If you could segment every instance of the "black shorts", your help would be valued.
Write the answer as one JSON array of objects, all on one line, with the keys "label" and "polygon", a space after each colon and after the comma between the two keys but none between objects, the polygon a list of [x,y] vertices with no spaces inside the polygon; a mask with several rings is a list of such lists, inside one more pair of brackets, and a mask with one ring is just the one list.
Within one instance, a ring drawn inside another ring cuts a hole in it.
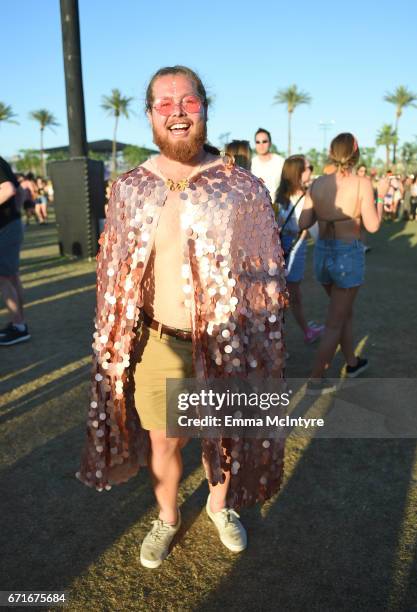
[{"label": "black shorts", "polygon": [[26,200],[23,205],[23,207],[25,211],[30,210],[35,208],[35,202],[32,200]]}]

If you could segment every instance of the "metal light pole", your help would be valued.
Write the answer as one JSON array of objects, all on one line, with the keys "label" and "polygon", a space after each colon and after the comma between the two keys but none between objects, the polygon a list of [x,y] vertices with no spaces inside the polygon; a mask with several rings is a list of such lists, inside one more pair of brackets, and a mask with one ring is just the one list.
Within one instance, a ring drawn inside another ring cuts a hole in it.
[{"label": "metal light pole", "polygon": [[323,132],[323,151],[326,151],[327,145],[327,133],[330,128],[335,124],[335,120],[326,121],[320,120],[319,125],[319,130],[320,128]]},{"label": "metal light pole", "polygon": [[54,189],[54,197],[60,254],[91,258],[97,254],[100,219],[104,218],[104,162],[87,159],[88,151],[84,105],[78,0],[60,0],[66,93],[70,159],[52,162],[48,166]]}]

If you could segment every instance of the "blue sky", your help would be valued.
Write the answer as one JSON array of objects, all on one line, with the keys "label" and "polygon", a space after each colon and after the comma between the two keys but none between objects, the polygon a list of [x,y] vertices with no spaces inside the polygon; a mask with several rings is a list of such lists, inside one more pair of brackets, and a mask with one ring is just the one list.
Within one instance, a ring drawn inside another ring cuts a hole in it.
[{"label": "blue sky", "polygon": [[[264,0],[256,3],[245,0],[176,3],[171,1],[146,2],[137,0],[79,0],[85,101],[88,140],[112,138],[113,122],[100,107],[101,97],[117,86],[125,95],[134,96],[136,115],[129,120],[121,119],[117,140],[133,144],[152,146],[152,138],[143,110],[144,90],[151,74],[161,66],[183,63],[197,70],[215,100],[209,119],[209,139],[217,145],[220,133],[231,132],[231,138],[251,139],[259,125],[269,129],[278,148],[286,150],[287,120],[284,106],[273,106],[272,99],[277,90],[294,83],[312,95],[312,105],[298,107],[293,118],[293,152],[323,146],[323,134],[318,125],[320,121],[336,121],[327,139],[341,131],[353,131],[362,146],[374,146],[376,132],[384,122],[394,122],[394,107],[383,101],[384,93],[402,84],[417,92],[417,3],[412,0],[353,2],[307,1],[287,2]],[[23,148],[36,148],[40,145],[37,124],[27,118],[30,110],[46,108],[53,112],[62,126],[45,133],[45,147],[68,143],[59,4],[59,0],[15,0],[2,3],[1,53],[3,58],[1,101],[12,106],[21,124],[0,126],[0,154],[9,157]],[[417,109],[407,109],[400,120],[400,141],[413,140],[417,134]]]}]

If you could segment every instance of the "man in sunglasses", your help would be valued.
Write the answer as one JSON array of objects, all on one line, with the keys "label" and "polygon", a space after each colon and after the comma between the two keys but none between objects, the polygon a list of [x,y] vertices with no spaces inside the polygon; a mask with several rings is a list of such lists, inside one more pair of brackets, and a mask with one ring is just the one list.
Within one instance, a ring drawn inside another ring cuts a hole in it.
[{"label": "man in sunglasses", "polygon": [[280,182],[283,165],[285,160],[282,156],[270,152],[272,142],[270,132],[263,128],[259,128],[255,135],[255,143],[256,155],[252,158],[251,172],[257,177],[262,179],[269,191],[272,201],[274,201],[276,192]]},{"label": "man in sunglasses", "polygon": [[[205,144],[208,102],[204,87],[197,74],[182,65],[160,69],[151,79],[146,96],[146,111],[160,154],[118,178],[113,184],[101,246],[97,259],[97,302],[92,380],[86,444],[78,479],[103,491],[136,475],[140,465],[149,465],[160,514],[142,543],[140,559],[143,566],[154,569],[162,563],[181,524],[178,491],[182,470],[181,450],[188,434],[167,436],[166,379],[196,378],[203,386],[211,379],[258,374],[264,377],[282,377],[283,360],[282,317],[286,301],[284,267],[278,231],[265,186],[248,171],[227,162]],[[246,532],[235,509],[270,498],[280,487],[283,469],[283,440],[225,438],[203,438],[203,461],[210,489],[205,512],[218,530],[222,544],[235,553],[246,548]]]}]

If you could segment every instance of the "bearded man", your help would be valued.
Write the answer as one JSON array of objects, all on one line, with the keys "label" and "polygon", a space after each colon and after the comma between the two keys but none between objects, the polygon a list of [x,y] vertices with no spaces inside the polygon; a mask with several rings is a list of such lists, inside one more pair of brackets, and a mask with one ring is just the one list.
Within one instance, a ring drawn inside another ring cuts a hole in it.
[{"label": "bearded man", "polygon": [[[287,302],[282,251],[269,195],[262,183],[247,171],[228,163],[205,144],[208,102],[205,89],[197,74],[182,65],[160,69],[150,80],[146,97],[147,114],[160,154],[118,178],[113,185],[105,229],[100,239],[97,272],[97,303],[93,374],[86,443],[78,478],[102,491],[135,475],[141,465],[148,465],[160,511],[141,547],[141,564],[148,568],[157,568],[169,552],[170,543],[182,524],[177,498],[182,469],[181,450],[185,439],[166,436],[166,378],[195,378],[201,381],[213,378],[259,374],[263,377],[282,377],[283,361],[282,315]],[[203,439],[203,459],[210,491],[205,509],[216,526],[223,544],[235,553],[245,549],[248,537],[235,509],[267,499],[279,489],[283,467],[283,440],[246,439],[234,437]]]}]

